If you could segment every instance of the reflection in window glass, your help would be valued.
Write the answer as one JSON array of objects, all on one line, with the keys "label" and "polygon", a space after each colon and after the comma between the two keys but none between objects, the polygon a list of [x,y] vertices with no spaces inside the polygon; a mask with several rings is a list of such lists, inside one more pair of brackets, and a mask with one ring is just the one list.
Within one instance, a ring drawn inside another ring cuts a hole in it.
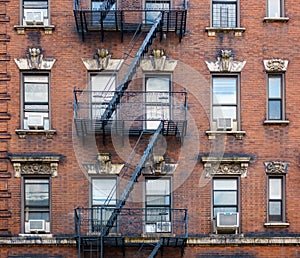
[{"label": "reflection in window glass", "polygon": [[272,17],[276,18],[277,17],[281,17],[281,0],[268,0],[268,17]]}]

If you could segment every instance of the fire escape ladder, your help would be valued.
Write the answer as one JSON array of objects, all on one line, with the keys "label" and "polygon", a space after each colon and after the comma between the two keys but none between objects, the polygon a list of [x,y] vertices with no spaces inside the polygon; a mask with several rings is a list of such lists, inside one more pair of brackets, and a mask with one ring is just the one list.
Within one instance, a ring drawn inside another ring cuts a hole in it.
[{"label": "fire escape ladder", "polygon": [[141,60],[145,53],[147,53],[153,41],[156,36],[157,32],[161,30],[162,26],[162,14],[160,14],[154,23],[136,54],[123,79],[119,86],[117,87],[116,91],[113,96],[103,114],[101,117],[101,120],[104,121],[104,125],[109,120],[116,109],[118,104],[119,104],[124,93],[127,89],[130,83],[140,64]]},{"label": "fire escape ladder", "polygon": [[154,134],[152,136],[148,145],[141,158],[132,175],[121,196],[116,205],[116,207],[112,213],[106,225],[103,230],[102,234],[103,236],[107,236],[108,235],[110,230],[114,225],[121,210],[134,187],[134,186],[138,179],[141,174],[142,170],[144,167],[146,162],[151,154],[157,139],[163,128],[163,122],[160,122],[160,123]]},{"label": "fire escape ladder", "polygon": [[148,257],[149,258],[154,258],[158,252],[162,245],[162,241],[164,240],[160,239],[156,244],[154,248]]}]

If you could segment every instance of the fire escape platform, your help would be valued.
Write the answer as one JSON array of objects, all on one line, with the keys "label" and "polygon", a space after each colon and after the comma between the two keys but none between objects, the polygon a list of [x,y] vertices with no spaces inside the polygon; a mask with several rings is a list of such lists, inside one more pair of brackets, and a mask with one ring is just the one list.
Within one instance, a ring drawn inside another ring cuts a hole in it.
[{"label": "fire escape platform", "polygon": [[[109,9],[100,10],[82,9],[74,9],[74,15],[77,31],[82,34],[83,42],[85,39],[85,33],[91,32],[100,31],[102,40],[104,40],[104,31],[118,31],[122,33],[125,32],[132,32],[138,30],[148,32],[151,28],[153,24],[153,14],[157,16],[162,13],[162,24],[161,31],[168,32],[175,32],[181,41],[186,32],[186,24],[187,12],[185,8],[171,9],[166,10],[158,9],[153,9],[149,10],[145,9],[114,9],[111,5]],[[148,20],[148,15],[151,15],[151,20]]]}]

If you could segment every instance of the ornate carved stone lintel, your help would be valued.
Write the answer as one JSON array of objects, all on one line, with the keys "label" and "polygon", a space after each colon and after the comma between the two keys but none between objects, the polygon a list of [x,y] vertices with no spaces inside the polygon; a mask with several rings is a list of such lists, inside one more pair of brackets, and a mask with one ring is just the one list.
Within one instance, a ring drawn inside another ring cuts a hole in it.
[{"label": "ornate carved stone lintel", "polygon": [[266,72],[285,72],[287,69],[288,64],[288,60],[278,59],[271,59],[269,60],[264,60],[264,65]]},{"label": "ornate carved stone lintel", "polygon": [[287,162],[281,161],[272,161],[268,162],[265,162],[264,165],[265,165],[266,173],[271,174],[286,174],[289,164]]},{"label": "ornate carved stone lintel", "polygon": [[246,63],[246,61],[233,61],[233,58],[231,50],[221,50],[220,53],[220,55],[218,56],[216,61],[205,61],[206,64],[210,72],[241,72],[244,67]]},{"label": "ornate carved stone lintel", "polygon": [[222,159],[222,158],[207,157],[202,157],[202,161],[204,164],[204,169],[205,177],[210,178],[216,175],[239,175],[243,178],[247,177],[247,172],[249,164],[250,159],[249,157],[233,158],[226,158]]},{"label": "ornate carved stone lintel", "polygon": [[13,155],[10,159],[12,163],[14,170],[14,176],[17,178],[22,176],[23,175],[50,175],[53,177],[57,177],[58,175],[58,163],[61,157],[57,156],[52,156],[36,157],[38,158],[33,157],[23,156],[24,157],[19,156],[13,157]]}]

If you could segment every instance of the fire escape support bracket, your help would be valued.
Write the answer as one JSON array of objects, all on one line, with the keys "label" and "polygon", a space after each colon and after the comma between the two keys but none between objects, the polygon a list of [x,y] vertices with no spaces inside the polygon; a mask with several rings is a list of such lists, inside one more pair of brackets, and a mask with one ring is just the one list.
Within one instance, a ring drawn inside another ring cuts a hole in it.
[{"label": "fire escape support bracket", "polygon": [[160,239],[157,243],[152,251],[148,257],[149,258],[154,258],[158,252],[159,250],[162,246],[162,239]]}]

